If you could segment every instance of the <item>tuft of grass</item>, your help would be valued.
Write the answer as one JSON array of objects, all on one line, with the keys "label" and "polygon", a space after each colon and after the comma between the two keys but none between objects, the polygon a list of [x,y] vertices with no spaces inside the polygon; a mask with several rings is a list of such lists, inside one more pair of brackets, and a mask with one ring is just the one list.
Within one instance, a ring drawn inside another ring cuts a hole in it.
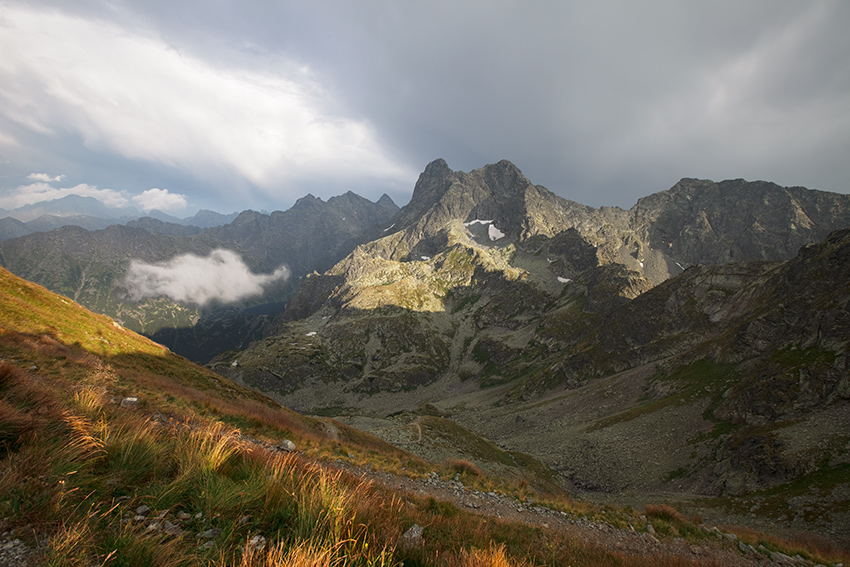
[{"label": "tuft of grass", "polygon": [[459,475],[471,477],[481,477],[483,474],[481,470],[471,461],[467,459],[450,459],[444,465]]},{"label": "tuft of grass", "polygon": [[646,505],[644,514],[657,532],[664,535],[677,536],[685,538],[692,541],[705,539],[707,536],[705,532],[698,527],[702,520],[696,517],[690,523],[687,518],[672,506],[664,504],[665,505]]},{"label": "tuft of grass", "polygon": [[20,410],[3,399],[0,399],[0,456],[3,456],[7,452],[16,450],[24,440],[34,429],[34,425],[30,415]]},{"label": "tuft of grass", "polygon": [[343,544],[328,545],[320,541],[308,540],[291,546],[281,543],[273,546],[269,549],[257,550],[247,545],[239,563],[239,567],[277,567],[283,565],[294,567],[345,567],[362,565],[372,567],[390,567],[398,564],[393,560],[391,550],[381,550],[377,553],[370,552],[367,545],[362,542],[347,542]]},{"label": "tuft of grass", "polygon": [[463,550],[459,557],[448,563],[451,567],[531,567],[532,564],[524,560],[517,561],[510,558],[506,552],[504,545],[499,545],[491,544],[489,548],[483,549],[472,548]]},{"label": "tuft of grass", "polygon": [[46,555],[47,563],[52,566],[59,567],[83,567],[89,565],[96,552],[93,545],[94,537],[87,521],[78,521],[62,525],[60,529],[51,538]]},{"label": "tuft of grass", "polygon": [[687,518],[673,507],[668,505],[646,505],[644,514],[649,518],[654,518],[663,520],[670,523],[683,524],[689,523],[688,522]]},{"label": "tuft of grass", "polygon": [[16,366],[7,361],[0,361],[0,390],[4,389],[11,386],[19,383],[22,379],[23,372]]}]

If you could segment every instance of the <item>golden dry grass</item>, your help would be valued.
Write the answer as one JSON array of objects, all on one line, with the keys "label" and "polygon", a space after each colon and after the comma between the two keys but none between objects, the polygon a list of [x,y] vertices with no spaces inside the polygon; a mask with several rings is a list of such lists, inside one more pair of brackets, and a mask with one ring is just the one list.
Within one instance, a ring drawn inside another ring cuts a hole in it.
[{"label": "golden dry grass", "polygon": [[[478,477],[483,476],[483,474],[479,467],[471,461],[467,459],[451,459],[446,461],[445,466],[459,474],[464,475],[468,475],[472,477]],[[526,488],[528,485],[527,480],[525,484]]]},{"label": "golden dry grass", "polygon": [[649,518],[657,518],[672,523],[684,524],[688,523],[687,518],[677,510],[671,506],[667,505],[646,505],[644,514]]}]

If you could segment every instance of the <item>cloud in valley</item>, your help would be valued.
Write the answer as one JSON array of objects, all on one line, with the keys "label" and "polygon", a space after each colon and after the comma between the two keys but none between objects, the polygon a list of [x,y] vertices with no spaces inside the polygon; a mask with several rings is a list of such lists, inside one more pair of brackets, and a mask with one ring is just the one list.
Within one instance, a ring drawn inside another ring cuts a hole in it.
[{"label": "cloud in valley", "polygon": [[189,254],[177,256],[165,262],[150,264],[136,260],[131,262],[121,286],[130,300],[139,301],[154,297],[166,297],[176,302],[204,306],[211,303],[235,303],[251,297],[262,295],[266,286],[288,279],[290,272],[286,266],[281,266],[271,274],[253,274],[239,255],[227,249],[216,249],[206,257]]}]

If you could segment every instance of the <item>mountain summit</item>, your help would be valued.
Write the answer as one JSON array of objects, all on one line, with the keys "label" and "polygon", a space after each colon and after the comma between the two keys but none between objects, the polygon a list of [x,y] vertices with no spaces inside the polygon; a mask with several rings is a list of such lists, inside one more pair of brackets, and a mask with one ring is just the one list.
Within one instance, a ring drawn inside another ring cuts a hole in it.
[{"label": "mountain summit", "polygon": [[407,255],[429,255],[449,241],[468,237],[486,242],[498,242],[501,246],[536,235],[552,236],[572,219],[579,224],[594,210],[558,197],[541,186],[533,185],[514,164],[506,160],[466,173],[452,171],[443,159],[438,159],[428,165],[417,181],[412,198],[395,219],[391,230],[394,237],[384,249],[388,259],[398,260]]}]

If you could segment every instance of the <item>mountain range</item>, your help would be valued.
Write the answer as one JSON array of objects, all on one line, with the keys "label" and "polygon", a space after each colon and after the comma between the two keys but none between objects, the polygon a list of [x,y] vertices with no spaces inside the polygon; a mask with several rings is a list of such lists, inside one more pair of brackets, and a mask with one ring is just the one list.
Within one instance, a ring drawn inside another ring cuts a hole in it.
[{"label": "mountain range", "polygon": [[[529,452],[559,472],[573,490],[636,498],[652,493],[673,493],[689,500],[708,497],[742,517],[763,509],[760,520],[793,523],[838,534],[848,523],[843,511],[850,475],[847,429],[850,274],[850,197],[763,182],[682,180],[669,190],[640,200],[631,210],[583,207],[532,184],[508,161],[467,173],[451,171],[440,159],[424,169],[412,197],[383,236],[363,244],[327,272],[306,278],[289,303],[278,328],[246,349],[221,355],[211,366],[227,377],[269,393],[297,411],[334,416],[395,440],[425,415],[445,417],[506,448]],[[468,447],[445,447],[443,456],[468,457]],[[784,489],[805,486],[789,501]]]},{"label": "mountain range", "polygon": [[18,237],[37,232],[46,232],[66,226],[75,226],[91,230],[100,230],[115,224],[135,224],[142,223],[152,227],[151,221],[159,221],[170,226],[190,227],[196,231],[229,223],[236,218],[237,212],[226,215],[207,210],[201,210],[193,216],[180,219],[157,210],[148,211],[143,215],[133,207],[109,207],[94,197],[85,197],[71,194],[61,198],[23,206],[9,211],[0,209],[0,241]]},{"label": "mountain range", "polygon": [[[660,494],[706,515],[717,514],[748,524],[804,528],[836,537],[850,529],[850,386],[848,379],[850,272],[850,196],[759,182],[683,179],[671,188],[639,200],[631,209],[588,207],[560,197],[528,180],[507,160],[469,172],[452,171],[443,160],[435,160],[421,173],[409,203],[400,209],[386,197],[374,204],[351,193],[324,201],[307,196],[289,210],[265,215],[246,210],[229,224],[188,234],[154,221],[93,231],[70,227],[0,242],[0,261],[12,271],[142,331],[238,383],[263,391],[298,412],[335,417],[430,458],[464,458],[482,467],[496,466],[481,442],[532,455],[554,470],[566,489],[629,505]],[[269,287],[264,295],[233,306],[197,307],[160,297],[130,303],[122,286],[131,259],[160,264],[180,254],[206,255],[221,247],[236,251],[254,273],[268,274],[286,263],[292,276]],[[422,431],[436,423],[465,432],[423,444]]]},{"label": "mountain range", "polygon": [[[224,348],[237,348],[258,337],[268,315],[278,312],[301,277],[315,270],[325,270],[347,254],[359,241],[364,230],[391,218],[399,209],[387,196],[374,203],[349,192],[326,202],[309,195],[300,199],[289,211],[266,214],[245,210],[228,224],[202,229],[146,218],[93,231],[74,226],[66,226],[54,231],[32,234],[0,243],[0,264],[19,275],[69,297],[94,310],[112,316],[124,326],[152,337],[170,348],[195,360],[205,361]],[[153,264],[187,254],[206,256],[221,248],[234,251],[253,273],[270,273],[285,263],[291,277],[268,288],[263,296],[236,306],[219,304],[206,306],[178,302],[158,295],[138,302],[128,300],[127,270],[132,260]]]}]

